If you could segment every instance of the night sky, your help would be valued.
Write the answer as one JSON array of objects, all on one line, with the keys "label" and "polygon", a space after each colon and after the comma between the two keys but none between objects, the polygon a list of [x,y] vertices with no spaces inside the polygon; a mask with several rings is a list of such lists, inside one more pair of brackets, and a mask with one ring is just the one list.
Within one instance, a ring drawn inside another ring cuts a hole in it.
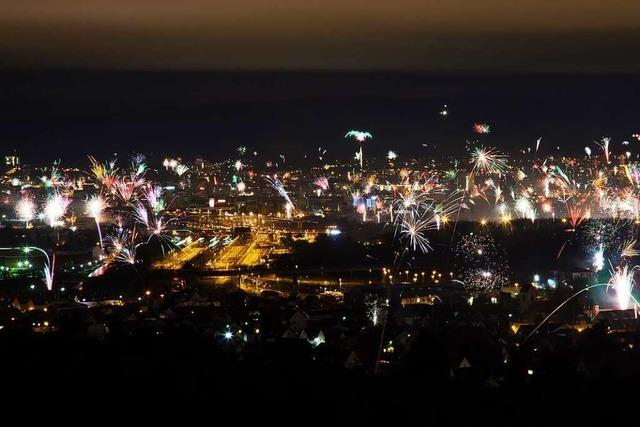
[{"label": "night sky", "polygon": [[[329,149],[329,158],[346,158],[353,154],[342,137],[348,128],[372,130],[375,138],[367,152],[380,155],[393,148],[403,157],[449,152],[460,155],[475,120],[490,123],[493,133],[481,142],[510,151],[534,144],[537,137],[543,136],[543,149],[575,154],[601,136],[613,136],[613,147],[640,130],[640,56],[638,51],[640,3],[634,0],[532,1],[484,0],[314,1],[250,0],[230,2],[203,0],[107,0],[22,0],[4,5],[0,11],[0,134],[4,149],[17,148],[27,161],[43,161],[61,157],[70,162],[84,159],[86,154],[104,155],[142,151],[160,155],[203,155],[218,159],[230,155],[237,145],[246,145],[269,158],[281,153],[298,159],[322,146]],[[437,113],[447,104],[451,114],[445,119]]]},{"label": "night sky", "polygon": [[[298,159],[322,146],[329,149],[329,158],[349,158],[353,153],[354,146],[343,139],[345,131],[352,128],[372,130],[375,139],[367,148],[369,154],[382,155],[393,148],[403,157],[444,153],[463,154],[465,140],[478,138],[472,131],[474,121],[488,122],[493,132],[480,141],[510,152],[533,145],[537,137],[543,136],[542,152],[561,145],[563,154],[580,154],[584,146],[603,136],[611,136],[613,149],[621,153],[621,142],[640,130],[640,79],[634,76],[446,76],[426,74],[352,73],[264,73],[56,71],[6,71],[1,76],[0,134],[7,147],[17,147],[26,159],[49,160],[61,157],[66,161],[85,159],[86,154],[105,156],[115,152],[127,154],[134,150],[161,155],[204,155],[217,160],[227,157],[241,144],[273,158],[282,153]],[[445,103],[451,113],[446,118],[438,114]]]}]

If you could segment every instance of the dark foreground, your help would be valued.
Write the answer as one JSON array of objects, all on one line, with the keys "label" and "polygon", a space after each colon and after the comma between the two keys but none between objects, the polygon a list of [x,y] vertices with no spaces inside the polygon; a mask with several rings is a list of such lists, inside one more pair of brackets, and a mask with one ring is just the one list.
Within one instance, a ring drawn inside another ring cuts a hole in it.
[{"label": "dark foreground", "polygon": [[436,342],[430,343],[411,356],[405,368],[392,374],[374,376],[366,372],[349,371],[321,361],[322,352],[311,352],[297,341],[284,341],[242,358],[197,336],[175,334],[170,336],[112,340],[108,343],[52,337],[3,337],[0,349],[5,405],[29,408],[50,408],[58,412],[34,413],[73,419],[80,414],[122,416],[131,408],[147,418],[176,414],[185,419],[204,416],[212,422],[231,419],[289,422],[298,424],[311,420],[370,422],[383,421],[396,423],[411,420],[425,423],[440,422],[486,421],[503,425],[516,425],[533,421],[552,424],[565,417],[575,421],[591,421],[631,417],[638,375],[631,372],[628,377],[616,377],[616,366],[605,366],[597,377],[580,376],[562,356],[551,357],[538,367],[544,374],[530,378],[521,378],[508,372],[500,386],[487,384],[476,370],[452,373],[442,358]]}]

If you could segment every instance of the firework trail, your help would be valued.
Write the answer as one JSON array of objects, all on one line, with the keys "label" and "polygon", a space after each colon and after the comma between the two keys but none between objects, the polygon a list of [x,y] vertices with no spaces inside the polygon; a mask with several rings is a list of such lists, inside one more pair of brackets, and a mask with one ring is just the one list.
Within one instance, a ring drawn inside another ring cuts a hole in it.
[{"label": "firework trail", "polygon": [[345,138],[353,138],[359,145],[359,153],[356,155],[360,162],[360,168],[363,169],[363,144],[368,140],[373,138],[373,136],[370,132],[355,130],[350,130],[345,134]]},{"label": "firework trail", "polygon": [[283,183],[277,178],[266,177],[265,179],[270,186],[277,191],[277,192],[285,201],[287,206],[290,206],[291,211],[296,209],[288,194],[284,187]]},{"label": "firework trail", "polygon": [[53,255],[51,260],[47,252],[43,249],[38,247],[32,246],[27,246],[25,247],[4,247],[0,248],[0,251],[20,251],[27,254],[33,250],[40,252],[45,258],[45,264],[43,268],[44,277],[43,280],[48,290],[52,290],[53,286],[54,277],[55,261],[55,252]]},{"label": "firework trail", "polygon": [[100,220],[103,212],[108,206],[107,202],[100,196],[95,196],[87,201],[87,209],[90,217],[94,218],[97,228],[99,239],[99,243],[102,250],[103,248],[103,242],[101,229],[100,224]]},{"label": "firework trail", "polygon": [[630,271],[626,266],[621,270],[614,272],[610,282],[591,285],[584,288],[576,292],[560,304],[535,327],[525,338],[522,343],[526,343],[550,318],[569,302],[579,295],[597,287],[613,287],[617,295],[619,309],[623,310],[627,309],[632,301],[636,307],[640,305],[636,298],[631,293],[634,283],[633,275],[638,266],[633,267]]},{"label": "firework trail", "polygon": [[609,286],[609,284],[596,284],[587,287],[583,289],[576,292],[564,301],[559,305],[546,317],[526,336],[522,342],[522,345],[526,343],[539,329],[542,326],[557,312],[563,307],[570,301],[577,297],[577,296],[594,288],[599,287],[605,286]]},{"label": "firework trail", "polygon": [[327,149],[325,149],[322,147],[318,147],[318,152],[317,150],[318,155],[317,156],[320,161],[322,161],[323,160],[325,155],[327,151]]},{"label": "firework trail", "polygon": [[605,137],[604,139],[603,137],[600,143],[596,142],[595,143],[602,148],[605,158],[607,164],[610,163],[610,153],[609,148],[610,142],[610,138]]}]

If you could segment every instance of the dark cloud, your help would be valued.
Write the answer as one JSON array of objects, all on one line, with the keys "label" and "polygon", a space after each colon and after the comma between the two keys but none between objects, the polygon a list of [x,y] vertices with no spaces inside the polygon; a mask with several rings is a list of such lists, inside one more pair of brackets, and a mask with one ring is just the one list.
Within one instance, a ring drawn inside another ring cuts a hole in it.
[{"label": "dark cloud", "polygon": [[112,0],[108,1],[74,0],[22,0],[4,6],[0,12],[0,59],[8,66],[54,66],[159,69],[381,69],[559,71],[637,71],[640,63],[636,41],[640,33],[635,17],[640,16],[640,2],[633,0],[546,0],[531,1],[495,0],[305,0],[249,0],[230,2],[203,0]]}]

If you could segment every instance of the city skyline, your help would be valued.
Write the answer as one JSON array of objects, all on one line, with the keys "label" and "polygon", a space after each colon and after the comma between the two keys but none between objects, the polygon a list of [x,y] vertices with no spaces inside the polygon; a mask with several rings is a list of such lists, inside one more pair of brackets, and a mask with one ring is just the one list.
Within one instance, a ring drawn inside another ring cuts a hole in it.
[{"label": "city skyline", "polygon": [[122,424],[140,414],[152,427],[154,414],[169,420],[174,411],[183,425],[194,414],[214,423],[260,417],[259,423],[291,423],[399,425],[413,419],[425,425],[550,423],[567,415],[576,426],[631,419],[640,379],[640,189],[640,3],[636,0],[236,0],[19,0],[0,7],[0,359],[6,412],[82,423],[113,414]]}]

